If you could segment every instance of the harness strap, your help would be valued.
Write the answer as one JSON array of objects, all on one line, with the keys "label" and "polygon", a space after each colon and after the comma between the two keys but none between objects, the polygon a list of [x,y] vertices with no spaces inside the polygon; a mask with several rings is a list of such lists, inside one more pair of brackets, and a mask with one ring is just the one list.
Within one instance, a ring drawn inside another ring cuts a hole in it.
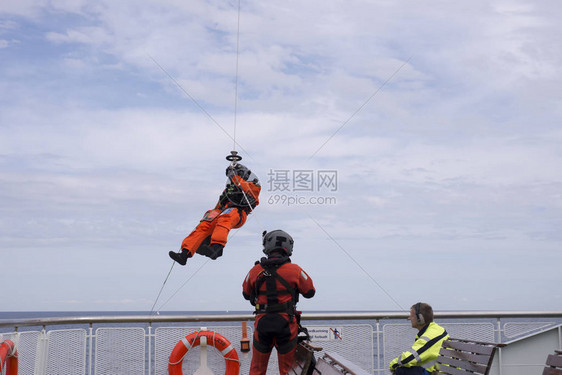
[{"label": "harness strap", "polygon": [[237,227],[243,222],[244,218],[243,214],[244,214],[245,211],[242,208],[238,207],[237,208],[239,216],[239,220],[235,227]]},{"label": "harness strap", "polygon": [[256,304],[256,309],[254,313],[258,314],[259,313],[269,313],[286,312],[290,314],[294,314],[294,305],[291,300],[287,302],[272,305],[266,304],[267,305],[262,305]]},{"label": "harness strap", "polygon": [[274,277],[281,282],[281,283],[287,290],[291,295],[293,300],[295,300],[295,290],[284,278],[279,275],[275,269],[271,269],[271,272]]},{"label": "harness strap", "polygon": [[[292,319],[295,314],[295,308],[298,301],[298,295],[294,288],[280,275],[278,273],[274,267],[264,267],[262,264],[263,271],[258,275],[258,279],[256,283],[256,300],[258,295],[265,295],[267,298],[267,303],[264,305],[260,305],[256,303],[256,309],[254,313],[266,313],[285,312],[289,314]],[[283,303],[278,303],[278,294],[291,294],[291,301]],[[276,280],[278,280],[287,290],[277,290]],[[264,282],[266,283],[266,290],[264,291],[260,290]]]},{"label": "harness strap", "polygon": [[[278,294],[291,294],[291,292],[287,290],[281,290],[283,291],[278,291]],[[266,295],[269,293],[266,291],[259,291],[258,295]]]}]

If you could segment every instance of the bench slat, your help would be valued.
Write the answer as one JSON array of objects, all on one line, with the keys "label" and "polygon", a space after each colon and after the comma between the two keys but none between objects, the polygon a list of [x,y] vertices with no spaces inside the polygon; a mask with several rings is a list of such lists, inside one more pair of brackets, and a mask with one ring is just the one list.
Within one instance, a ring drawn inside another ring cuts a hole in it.
[{"label": "bench slat", "polygon": [[453,367],[444,366],[440,366],[439,370],[438,370],[437,374],[450,375],[471,375],[469,374],[475,375],[475,373],[472,373],[466,370],[460,369]]},{"label": "bench slat", "polygon": [[562,369],[553,368],[549,367],[548,367],[544,369],[542,375],[562,375]]},{"label": "bench slat", "polygon": [[487,366],[482,364],[474,363],[461,360],[453,358],[442,357],[438,359],[439,367],[444,367],[440,364],[447,364],[449,365],[481,374],[483,374],[486,372]]},{"label": "bench slat", "polygon": [[461,339],[450,338],[444,341],[436,361],[438,365],[438,370],[435,374],[454,375],[488,375],[490,370],[493,359],[497,348],[505,346],[504,344],[498,344],[465,340]]},{"label": "bench slat", "polygon": [[[447,357],[456,358],[461,360],[474,362],[485,365],[485,366],[489,363],[491,355],[486,355],[470,353],[457,351],[449,349],[442,348],[439,354],[443,357]],[[436,358],[439,362],[440,357]]]},{"label": "bench slat", "polygon": [[470,352],[487,355],[491,355],[495,350],[495,346],[486,346],[479,344],[465,342],[451,341],[447,340],[443,343],[443,347]]},{"label": "bench slat", "polygon": [[546,364],[547,366],[562,367],[562,356],[560,355],[550,354],[547,358]]}]

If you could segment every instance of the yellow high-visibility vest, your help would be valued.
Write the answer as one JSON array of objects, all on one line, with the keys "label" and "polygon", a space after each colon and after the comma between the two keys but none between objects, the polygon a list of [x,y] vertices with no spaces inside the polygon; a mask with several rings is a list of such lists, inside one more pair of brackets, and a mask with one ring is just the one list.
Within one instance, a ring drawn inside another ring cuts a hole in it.
[{"label": "yellow high-visibility vest", "polygon": [[392,360],[389,366],[391,370],[393,370],[400,366],[407,367],[412,367],[416,366],[425,368],[430,374],[435,368],[435,361],[442,346],[442,342],[449,337],[445,329],[434,322],[431,322],[419,331],[417,335],[414,343],[410,351],[405,351],[398,357]]}]

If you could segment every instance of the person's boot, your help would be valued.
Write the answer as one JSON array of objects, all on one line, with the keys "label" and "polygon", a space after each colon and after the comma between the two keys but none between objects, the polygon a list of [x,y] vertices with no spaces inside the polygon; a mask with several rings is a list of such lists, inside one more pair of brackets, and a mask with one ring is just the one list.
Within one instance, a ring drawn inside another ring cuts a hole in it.
[{"label": "person's boot", "polygon": [[210,245],[209,250],[209,257],[214,260],[223,255],[223,251],[224,245],[218,243],[214,243]]},{"label": "person's boot", "polygon": [[185,265],[187,261],[187,259],[191,257],[191,253],[186,249],[182,248],[180,252],[176,252],[172,251],[169,252],[169,256],[175,261],[181,265]]},{"label": "person's boot", "polygon": [[211,236],[209,236],[203,240],[201,244],[196,251],[197,254],[203,255],[209,257],[210,255],[210,250],[209,248],[210,244]]}]

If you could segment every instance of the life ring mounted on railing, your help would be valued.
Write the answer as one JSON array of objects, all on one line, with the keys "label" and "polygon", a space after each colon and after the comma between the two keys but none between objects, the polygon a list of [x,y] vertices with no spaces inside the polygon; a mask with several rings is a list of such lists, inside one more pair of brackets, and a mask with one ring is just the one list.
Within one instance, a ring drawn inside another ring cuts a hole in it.
[{"label": "life ring mounted on railing", "polygon": [[18,371],[18,353],[16,349],[15,344],[11,340],[7,340],[0,343],[0,374],[5,368],[5,375],[17,375]]},{"label": "life ring mounted on railing", "polygon": [[[213,331],[201,330],[190,334],[183,338],[177,343],[169,357],[168,371],[169,375],[183,375],[182,368],[183,359],[191,348],[197,346],[211,345],[221,352],[225,360],[226,369],[225,370],[225,375],[238,375],[240,367],[239,357],[235,349],[230,342],[223,336]],[[201,366],[206,366],[206,359],[201,361]],[[199,374],[203,372],[198,370]]]}]

